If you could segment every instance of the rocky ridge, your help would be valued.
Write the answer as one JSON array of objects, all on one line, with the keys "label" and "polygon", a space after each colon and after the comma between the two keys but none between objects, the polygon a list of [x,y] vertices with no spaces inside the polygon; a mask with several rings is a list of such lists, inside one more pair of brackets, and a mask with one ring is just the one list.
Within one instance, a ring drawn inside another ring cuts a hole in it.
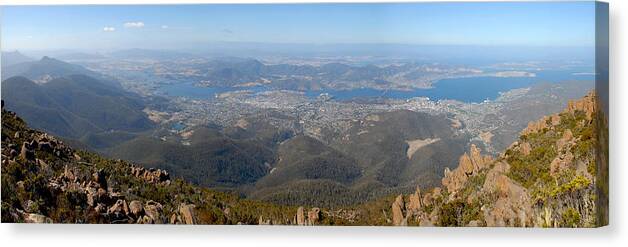
[{"label": "rocky ridge", "polygon": [[422,195],[419,189],[412,195],[399,195],[391,206],[393,225],[448,226],[500,226],[523,227],[591,227],[599,225],[598,208],[596,197],[596,154],[595,145],[599,137],[594,134],[597,127],[597,101],[595,93],[591,92],[582,99],[570,102],[564,111],[530,123],[521,133],[521,138],[498,157],[483,156],[475,145],[471,145],[470,151],[461,157],[457,168],[453,170],[446,169],[441,187],[436,188]]}]

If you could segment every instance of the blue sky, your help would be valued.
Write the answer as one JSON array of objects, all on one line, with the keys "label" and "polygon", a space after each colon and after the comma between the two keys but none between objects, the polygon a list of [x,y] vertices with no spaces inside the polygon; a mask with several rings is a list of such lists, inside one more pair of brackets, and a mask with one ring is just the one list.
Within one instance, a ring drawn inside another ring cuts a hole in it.
[{"label": "blue sky", "polygon": [[2,50],[81,49],[168,48],[187,48],[213,42],[246,42],[319,44],[354,43],[378,43],[434,45],[539,46],[592,46],[594,42],[594,2],[460,3],[370,4],[223,5],[69,6],[2,6]]}]

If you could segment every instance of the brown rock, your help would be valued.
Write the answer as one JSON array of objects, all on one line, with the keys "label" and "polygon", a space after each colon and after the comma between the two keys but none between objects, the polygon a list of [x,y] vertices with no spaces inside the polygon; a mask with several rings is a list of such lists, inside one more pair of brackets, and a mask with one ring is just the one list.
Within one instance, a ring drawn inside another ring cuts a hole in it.
[{"label": "brown rock", "polygon": [[131,201],[129,205],[129,210],[132,215],[137,218],[141,216],[143,213],[144,209],[142,204],[140,201],[134,200],[135,201]]},{"label": "brown rock", "polygon": [[170,224],[178,224],[180,221],[178,216],[174,213],[173,213],[170,218]]},{"label": "brown rock", "polygon": [[499,162],[487,173],[485,182],[483,186],[483,191],[488,192],[496,192],[498,197],[494,204],[488,207],[482,207],[482,209],[487,226],[491,227],[496,226],[525,226],[534,220],[532,218],[533,214],[531,200],[527,190],[510,179],[505,174],[509,169],[509,165],[504,162]]},{"label": "brown rock", "polygon": [[63,176],[66,178],[70,181],[75,181],[76,178],[73,172],[69,167],[68,165],[65,165],[64,170]]},{"label": "brown rock", "polygon": [[312,225],[317,224],[320,218],[320,208],[316,207],[315,207],[308,211],[308,220],[311,226]]},{"label": "brown rock", "polygon": [[416,213],[420,212],[422,205],[421,198],[422,200],[421,192],[419,187],[417,187],[415,193],[411,194],[409,197],[409,202],[406,206],[407,209],[409,213],[418,214]]},{"label": "brown rock", "polygon": [[447,167],[445,170],[444,177],[442,180],[443,187],[444,185],[451,194],[451,196],[455,196],[457,191],[463,188],[468,178],[473,175],[478,173],[480,170],[484,169],[490,165],[493,159],[489,156],[482,156],[479,149],[474,145],[472,143],[470,150],[470,154],[465,153],[464,155],[460,157],[458,167],[451,172]]},{"label": "brown rock", "polygon": [[555,176],[559,175],[561,171],[562,171],[569,168],[574,167],[574,155],[569,151],[568,151],[564,154],[562,154],[555,158],[550,164],[550,175]]},{"label": "brown rock", "polygon": [[564,131],[562,137],[558,140],[556,141],[556,145],[559,151],[565,148],[566,146],[574,141],[572,131],[569,129],[568,129]]},{"label": "brown rock", "polygon": [[97,204],[98,200],[97,189],[96,189],[92,187],[88,187],[84,190],[86,190],[87,204],[90,206],[94,206]]},{"label": "brown rock", "polygon": [[163,224],[164,222],[162,218],[163,210],[163,208],[161,204],[151,200],[144,205],[145,218],[148,218],[148,222],[146,219],[143,219],[143,222],[153,224]]},{"label": "brown rock", "polygon": [[596,110],[596,100],[597,96],[594,91],[591,91],[591,92],[581,99],[579,100],[570,100],[568,103],[567,112],[574,113],[579,110],[585,112],[587,119],[587,120],[591,120]]},{"label": "brown rock", "polygon": [[296,220],[297,225],[305,225],[305,224],[304,208],[300,207],[297,209]]},{"label": "brown rock", "polygon": [[179,214],[181,215],[182,223],[187,224],[196,224],[196,220],[195,218],[194,211],[195,205],[193,204],[188,204],[182,203],[179,207]]},{"label": "brown rock", "polygon": [[392,222],[394,226],[403,226],[407,225],[407,222],[405,217],[404,216],[403,211],[405,207],[403,199],[403,195],[399,195],[395,200],[392,205]]},{"label": "brown rock", "polygon": [[271,223],[272,223],[270,219],[264,219],[262,215],[261,214],[258,220],[258,224],[261,225],[271,225]]},{"label": "brown rock", "polygon": [[520,144],[519,148],[522,154],[527,156],[528,155],[530,154],[531,150],[531,146],[528,142],[524,142]]},{"label": "brown rock", "polygon": [[39,223],[37,224],[45,223],[50,224],[54,223],[51,218],[47,217],[43,215],[37,214],[25,214],[24,221],[24,222],[29,223]]}]

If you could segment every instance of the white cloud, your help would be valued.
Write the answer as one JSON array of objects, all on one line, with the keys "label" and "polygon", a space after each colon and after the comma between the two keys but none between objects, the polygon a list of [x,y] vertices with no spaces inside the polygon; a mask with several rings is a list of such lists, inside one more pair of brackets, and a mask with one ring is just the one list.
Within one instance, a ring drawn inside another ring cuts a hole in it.
[{"label": "white cloud", "polygon": [[170,27],[166,25],[162,25],[161,28],[163,29],[167,29]]},{"label": "white cloud", "polygon": [[115,28],[113,27],[107,27],[107,26],[103,28],[103,31],[106,32],[114,32],[115,30]]},{"label": "white cloud", "polygon": [[124,27],[127,28],[141,28],[145,26],[143,22],[126,22],[125,24],[124,22]]}]

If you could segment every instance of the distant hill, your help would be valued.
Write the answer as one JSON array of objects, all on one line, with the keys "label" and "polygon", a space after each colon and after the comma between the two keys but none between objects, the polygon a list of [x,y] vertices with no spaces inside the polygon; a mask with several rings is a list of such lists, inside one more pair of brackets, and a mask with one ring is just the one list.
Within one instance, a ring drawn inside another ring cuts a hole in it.
[{"label": "distant hill", "polygon": [[15,51],[11,52],[1,52],[1,66],[3,67],[11,65],[16,64],[33,61],[34,59],[24,55],[18,51]]},{"label": "distant hill", "polygon": [[176,51],[162,50],[156,50],[135,48],[133,49],[127,49],[114,51],[109,53],[105,54],[106,56],[118,59],[142,59],[165,60],[187,59],[194,58],[199,58],[196,55],[188,53]]},{"label": "distant hill", "polygon": [[[163,168],[196,184],[240,191],[249,197],[281,204],[330,206],[349,205],[375,199],[393,192],[409,192],[418,186],[427,188],[438,185],[444,169],[456,163],[467,147],[469,137],[458,133],[450,120],[445,115],[433,115],[408,111],[395,111],[376,114],[351,122],[348,129],[344,131],[324,130],[320,139],[300,134],[297,120],[272,112],[244,118],[233,126],[221,127],[197,127],[184,131],[191,134],[185,146],[178,135],[162,139],[150,136],[131,137],[119,132],[116,140],[128,138],[121,144],[101,151],[109,156],[133,161],[149,166]],[[92,143],[108,142],[106,138],[93,136]],[[336,197],[337,192],[346,196]]]},{"label": "distant hill", "polygon": [[7,108],[19,113],[36,128],[46,130],[53,134],[69,138],[80,138],[85,135],[113,130],[132,131],[143,131],[151,128],[153,124],[142,111],[144,106],[138,96],[124,91],[101,81],[85,75],[70,75],[53,79],[43,84],[38,84],[22,76],[12,77],[2,81],[2,98],[5,102]]},{"label": "distant hill", "polygon": [[70,52],[68,53],[64,53],[56,55],[55,54],[55,58],[62,60],[70,61],[73,60],[93,60],[102,59],[106,58],[106,57],[98,53],[94,53],[76,52]]},{"label": "distant hill", "polygon": [[[219,133],[215,133],[204,140],[196,142],[188,146],[176,142],[164,141],[160,139],[146,136],[136,138],[116,146],[105,152],[111,156],[133,161],[146,165],[170,170],[175,175],[199,185],[211,187],[234,188],[238,186],[254,182],[261,177],[267,174],[268,168],[265,164],[273,161],[274,151],[258,142],[234,140]],[[197,132],[208,131],[201,129],[196,129]]]},{"label": "distant hill", "polygon": [[[267,65],[255,59],[241,58],[218,58],[206,63],[200,64],[194,67],[202,72],[198,79],[202,81],[201,86],[213,86],[226,87],[235,86],[245,83],[269,83],[268,85],[277,89],[302,90],[319,90],[326,87],[340,89],[349,87],[353,83],[374,83],[382,85],[391,83],[389,79],[394,75],[406,70],[412,69],[412,67],[404,67],[394,66],[380,67],[372,65],[362,66],[355,66],[338,63],[330,63],[319,66],[309,65],[275,64]],[[405,78],[411,80],[415,78]]]},{"label": "distant hill", "polygon": [[99,80],[105,84],[116,87],[120,87],[120,83],[113,79],[96,72],[87,69],[82,66],[68,63],[60,60],[48,57],[44,57],[40,60],[36,61],[25,62],[8,65],[6,67],[3,63],[2,70],[2,80],[3,80],[16,76],[21,76],[38,83],[45,83],[57,78],[72,75],[85,75]]},{"label": "distant hill", "polygon": [[245,189],[250,198],[270,201],[275,203],[293,205],[313,205],[330,207],[360,203],[371,200],[396,192],[408,192],[417,187],[428,188],[440,184],[442,170],[456,163],[459,156],[464,153],[469,137],[457,133],[450,120],[445,115],[433,115],[408,111],[393,111],[375,114],[350,122],[348,130],[340,131],[329,129],[321,131],[320,140],[305,136],[296,136],[284,142],[278,147],[277,156],[270,172],[255,183],[254,187]]}]

